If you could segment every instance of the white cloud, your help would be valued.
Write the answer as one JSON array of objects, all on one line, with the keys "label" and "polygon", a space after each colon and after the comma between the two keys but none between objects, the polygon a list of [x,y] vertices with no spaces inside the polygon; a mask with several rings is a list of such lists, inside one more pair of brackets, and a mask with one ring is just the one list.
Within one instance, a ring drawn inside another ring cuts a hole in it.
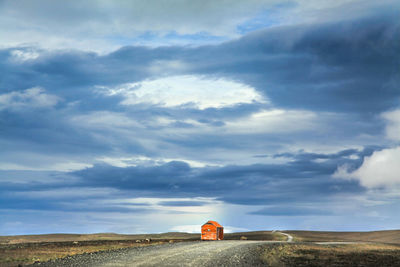
[{"label": "white cloud", "polygon": [[389,139],[400,141],[400,109],[392,111],[383,113],[382,116],[386,121],[387,123],[386,130],[386,134]]},{"label": "white cloud", "polygon": [[[150,198],[145,197],[141,198],[133,198],[121,199],[105,200],[103,204],[111,204],[114,206],[118,206],[123,207],[130,204],[135,205],[145,205],[145,209],[156,210],[161,213],[166,213],[175,212],[189,214],[193,214],[197,215],[206,216],[209,214],[216,213],[222,208],[223,202],[215,199],[216,198],[205,197],[183,198]],[[192,202],[194,205],[185,205],[183,206],[179,205],[179,202]],[[173,203],[170,205],[165,205],[165,202]],[[176,202],[175,206],[173,202]]]},{"label": "white cloud", "polygon": [[259,13],[263,9],[280,1],[276,0],[255,0],[239,1],[233,0],[215,1],[211,0],[195,1],[134,0],[130,1],[116,1],[90,0],[81,2],[69,1],[64,2],[50,0],[24,1],[18,2],[5,0],[1,2],[0,17],[0,36],[7,36],[2,45],[14,45],[30,43],[36,43],[43,47],[56,49],[63,48],[97,49],[101,50],[115,48],[115,43],[118,46],[130,44],[137,42],[136,38],[144,33],[150,33],[160,37],[172,33],[183,35],[202,33],[220,36],[237,36],[236,27]]},{"label": "white cloud", "polygon": [[175,161],[179,161],[184,162],[195,168],[199,168],[209,166],[222,166],[211,162],[206,162],[188,159],[180,158],[170,158],[152,157],[152,158],[144,156],[130,156],[128,157],[101,157],[96,159],[99,161],[104,162],[110,165],[118,167],[141,166],[154,166],[162,165],[169,162]]},{"label": "white cloud", "polygon": [[219,108],[231,106],[238,104],[258,102],[266,102],[265,98],[253,88],[245,84],[222,78],[215,78],[203,76],[185,75],[180,76],[173,76],[152,80],[146,80],[141,82],[124,84],[115,88],[109,88],[99,87],[109,95],[122,95],[125,99],[120,103],[124,105],[147,104],[157,105],[167,107],[174,107],[186,105],[200,109],[213,108]]},{"label": "white cloud", "polygon": [[[8,143],[6,147],[14,148],[2,151],[0,148],[0,170],[38,171],[55,171],[66,172],[84,169],[93,166],[91,163],[91,159],[87,159],[86,155],[78,153],[74,155],[69,154],[63,155],[56,153],[47,153],[51,144],[46,144],[39,146],[38,151],[28,149],[32,146],[32,140],[26,140],[22,141],[18,139],[13,142]],[[5,142],[0,143],[1,148]]]},{"label": "white cloud", "polygon": [[313,112],[300,110],[292,110],[272,109],[270,110],[264,110],[253,114],[249,117],[244,118],[240,118],[237,120],[226,122],[226,130],[231,133],[275,133],[288,132],[301,131],[309,129],[315,129],[315,123],[317,119],[317,115]]},{"label": "white cloud", "polygon": [[26,49],[16,49],[11,51],[12,60],[15,62],[22,62],[26,61],[33,60],[39,57],[39,53],[36,51],[32,49],[28,49],[28,48]]},{"label": "white cloud", "polygon": [[[356,171],[349,171],[349,166],[339,166],[334,176],[335,177],[359,180],[362,185],[369,188],[380,187],[385,187],[389,188],[393,186],[400,185],[400,147],[389,148],[379,151],[375,151],[371,156],[365,157],[362,165]],[[386,122],[386,138],[396,141],[400,141],[400,109],[382,113],[382,117]]]},{"label": "white cloud", "polygon": [[395,148],[385,149],[380,151],[376,151],[370,156],[364,158],[364,162],[357,170],[353,171],[349,171],[347,166],[340,166],[334,175],[334,177],[339,178],[352,179],[359,180],[362,185],[369,188],[380,187],[388,187],[396,185],[400,185],[400,146]]},{"label": "white cloud", "polygon": [[94,165],[87,163],[78,162],[70,161],[65,161],[67,162],[50,163],[33,166],[32,164],[28,163],[1,162],[0,165],[0,170],[20,170],[41,171],[57,171],[66,172],[84,169],[85,168],[91,167]]},{"label": "white cloud", "polygon": [[[259,25],[256,29],[265,25],[300,24],[298,23],[345,19],[364,15],[383,5],[395,6],[396,1],[392,0],[373,1],[355,0],[322,1],[316,0],[297,0],[284,3],[280,0],[248,0],[244,1],[230,0],[217,1],[209,0],[174,1],[158,0],[106,1],[102,0],[68,1],[39,0],[35,1],[23,0],[19,1],[5,0],[1,2],[0,17],[0,35],[8,37],[3,39],[2,45],[7,47],[25,44],[36,44],[44,48],[56,49],[65,48],[77,48],[85,50],[109,51],[124,45],[128,45],[144,43],[149,44],[149,36],[155,36],[155,45],[164,45],[177,35],[185,35],[202,34],[221,37],[225,39],[240,36],[239,26],[253,25],[255,20]],[[202,38],[192,38],[182,38],[181,42],[192,43],[203,42]]]},{"label": "white cloud", "polygon": [[15,91],[8,93],[0,95],[0,110],[5,109],[12,109],[33,108],[46,108],[54,106],[60,101],[59,97],[54,95],[46,94],[44,89],[39,87],[32,87],[34,88],[27,89],[21,92],[19,91]]}]

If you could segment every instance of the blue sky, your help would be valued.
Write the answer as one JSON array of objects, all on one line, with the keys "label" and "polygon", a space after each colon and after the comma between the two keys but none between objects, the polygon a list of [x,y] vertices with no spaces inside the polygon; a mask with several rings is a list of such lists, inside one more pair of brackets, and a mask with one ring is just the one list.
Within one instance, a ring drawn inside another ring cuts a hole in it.
[{"label": "blue sky", "polygon": [[400,25],[398,19],[400,4],[396,1],[272,1],[94,1],[0,1],[0,235],[51,233],[90,233],[99,232],[140,233],[178,231],[199,231],[199,225],[210,219],[217,220],[229,231],[273,229],[337,230],[400,229],[398,210],[400,189]]}]

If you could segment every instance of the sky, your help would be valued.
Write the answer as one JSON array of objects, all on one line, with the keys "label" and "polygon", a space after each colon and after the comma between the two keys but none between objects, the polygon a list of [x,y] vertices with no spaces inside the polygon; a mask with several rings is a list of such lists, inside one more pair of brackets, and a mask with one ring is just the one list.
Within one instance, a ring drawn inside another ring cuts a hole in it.
[{"label": "sky", "polygon": [[357,231],[400,229],[400,20],[400,3],[395,0],[290,0],[286,1],[270,0],[186,0],[108,1],[0,0],[0,235],[55,233],[155,233],[176,231],[199,232],[201,224],[211,219],[221,223],[227,232],[241,231],[299,229],[308,230]]}]

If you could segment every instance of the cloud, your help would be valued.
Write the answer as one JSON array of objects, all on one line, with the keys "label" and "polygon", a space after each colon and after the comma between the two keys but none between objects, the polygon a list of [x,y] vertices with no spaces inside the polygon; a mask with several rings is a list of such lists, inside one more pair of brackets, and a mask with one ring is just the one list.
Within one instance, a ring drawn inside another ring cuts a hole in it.
[{"label": "cloud", "polygon": [[13,109],[15,110],[27,108],[47,108],[55,106],[60,100],[60,98],[54,95],[46,94],[44,89],[39,87],[32,87],[34,88],[27,89],[21,92],[16,91],[4,94],[0,94],[0,110],[5,109]]},{"label": "cloud", "polygon": [[[181,228],[177,226],[200,225],[212,217],[226,226],[233,225],[232,230],[253,229],[266,228],[265,219],[256,219],[270,216],[268,227],[285,227],[280,223],[271,217],[310,217],[321,218],[328,215],[342,216],[368,206],[370,210],[380,205],[388,205],[379,198],[365,196],[365,190],[355,181],[331,178],[338,165],[344,162],[355,165],[360,162],[359,157],[351,157],[365,152],[354,149],[349,149],[331,154],[314,154],[303,152],[293,153],[289,162],[277,164],[262,164],[242,166],[200,167],[192,167],[182,162],[171,162],[160,165],[121,167],[105,165],[96,165],[83,170],[66,173],[7,171],[0,172],[1,177],[9,177],[8,181],[0,183],[0,212],[6,212],[8,217],[18,221],[21,217],[21,210],[26,214],[47,214],[67,228],[64,217],[56,214],[61,210],[70,217],[81,215],[80,226],[71,227],[79,232],[93,232],[93,229],[86,229],[83,225],[98,223],[105,229],[122,232],[145,232],[155,228],[154,222],[162,221],[168,224],[159,231],[186,231],[191,229],[185,227]],[[58,230],[56,226],[49,225],[47,230],[40,228],[40,216],[35,216],[29,229],[47,232]],[[16,229],[3,225],[10,219],[0,219],[1,228],[16,233]],[[314,160],[320,158],[327,159],[322,162]],[[329,210],[333,213],[324,212],[320,210]],[[42,179],[47,175],[47,180]]]},{"label": "cloud", "polygon": [[[19,170],[42,171],[52,171],[50,170],[56,171],[65,172],[77,170],[80,170],[87,167],[91,167],[93,165],[89,163],[76,162],[68,160],[63,160],[59,159],[58,162],[49,162],[45,163],[41,162],[40,164],[33,164],[26,162],[18,164],[13,162],[8,162],[8,160],[4,160],[4,162],[0,163],[0,170]],[[40,157],[42,155],[35,155]],[[40,158],[43,159],[44,157]]]},{"label": "cloud", "polygon": [[[399,77],[396,73],[398,55],[394,46],[398,38],[399,26],[389,13],[386,19],[371,17],[365,18],[351,22],[331,23],[319,25],[297,26],[267,30],[248,35],[237,41],[221,46],[222,55],[227,56],[228,51],[241,55],[248,53],[246,57],[235,57],[235,61],[224,67],[222,71],[225,75],[232,75],[267,94],[271,102],[281,107],[299,108],[315,110],[334,111],[380,112],[399,104],[393,96],[396,87],[399,83]],[[247,72],[239,73],[240,66],[246,66]],[[392,62],[390,58],[397,59]]]},{"label": "cloud", "polygon": [[329,21],[344,20],[369,15],[373,12],[398,9],[397,2],[393,0],[377,1],[344,0],[332,2],[310,1],[300,0],[285,2],[274,0],[257,0],[240,1],[228,0],[220,1],[202,0],[184,1],[180,0],[170,1],[124,1],[108,2],[100,0],[92,0],[82,3],[42,0],[33,2],[24,0],[19,5],[10,0],[1,1],[0,24],[2,25],[0,34],[8,37],[3,46],[18,46],[24,44],[35,44],[49,49],[72,48],[86,50],[109,51],[125,45],[134,44],[161,45],[178,43],[182,44],[207,43],[230,39],[244,33],[266,27],[289,24],[319,23]]},{"label": "cloud", "polygon": [[[187,47],[175,46],[153,48],[136,46],[126,46],[111,53],[102,55],[86,52],[69,50],[48,52],[41,51],[36,59],[22,62],[18,64],[10,64],[9,60],[2,61],[0,66],[5,76],[1,86],[13,90],[39,86],[57,91],[57,95],[76,101],[87,97],[86,108],[109,107],[124,100],[123,95],[102,98],[97,95],[96,101],[92,101],[94,87],[115,88],[122,85],[146,86],[153,93],[144,99],[143,88],[139,99],[130,98],[132,104],[140,100],[152,103],[169,103],[170,106],[188,102],[193,99],[172,98],[178,94],[167,93],[164,89],[159,99],[155,99],[155,90],[171,82],[176,90],[176,81],[191,83],[218,82],[225,86],[234,81],[236,90],[240,88],[253,88],[255,93],[268,98],[269,102],[277,108],[314,111],[371,113],[382,112],[395,107],[398,103],[395,98],[400,96],[395,89],[399,83],[399,76],[396,75],[398,54],[397,49],[399,27],[396,16],[387,11],[384,16],[370,16],[345,21],[320,24],[285,26],[267,29],[248,34],[238,39],[212,46]],[[255,94],[246,89],[246,104]],[[4,58],[12,57],[12,50],[3,50]],[[133,93],[128,87],[120,92]],[[29,52],[29,48],[19,48],[18,50]],[[218,94],[220,107],[221,97],[227,94]],[[202,87],[210,87],[203,83]]]},{"label": "cloud", "polygon": [[18,62],[22,62],[26,61],[33,60],[39,57],[40,54],[34,49],[29,49],[29,48],[27,49],[16,49],[11,51],[11,55],[12,55],[14,61],[18,63]]},{"label": "cloud", "polygon": [[398,110],[389,111],[382,114],[382,117],[386,120],[387,124],[386,129],[386,134],[388,138],[393,140],[400,141],[400,109],[396,109]]},{"label": "cloud", "polygon": [[257,102],[263,103],[267,101],[254,89],[244,84],[228,80],[222,78],[202,77],[187,75],[185,76],[172,76],[151,80],[147,80],[140,82],[121,85],[116,88],[106,89],[105,93],[108,95],[122,95],[125,99],[120,103],[123,105],[129,105],[146,104],[162,106],[164,107],[193,106],[200,109],[229,107],[238,104],[243,104]]},{"label": "cloud", "polygon": [[[100,187],[109,187],[121,190],[134,190],[153,195],[164,195],[203,197],[216,197],[220,200],[231,203],[247,205],[260,205],[269,203],[286,202],[294,201],[300,194],[304,200],[321,200],[331,195],[350,192],[361,192],[362,190],[354,181],[334,180],[330,178],[340,163],[360,164],[360,158],[354,159],[347,157],[350,152],[342,156],[332,157],[325,155],[329,160],[322,162],[303,159],[280,164],[259,164],[244,166],[231,166],[194,168],[183,162],[170,162],[162,165],[148,166],[117,167],[106,165],[96,165],[70,174],[80,177],[82,185]],[[361,152],[356,151],[352,154]]]},{"label": "cloud", "polygon": [[300,110],[291,110],[273,109],[271,110],[262,110],[256,113],[251,114],[251,116],[230,121],[226,121],[226,125],[222,127],[222,128],[231,133],[249,133],[253,134],[258,133],[285,133],[289,132],[292,133],[298,131],[305,131],[309,129],[316,128],[317,115],[313,112]]},{"label": "cloud", "polygon": [[[398,164],[400,161],[400,146],[392,147],[383,149],[364,155],[362,164],[356,167],[351,165],[345,164],[339,166],[333,177],[358,180],[360,184],[368,188],[377,188],[384,187],[388,189],[395,188],[400,184],[400,165]],[[387,138],[394,141],[400,141],[400,112],[397,108],[396,110],[389,111],[382,113],[380,117],[383,118],[386,123],[385,133]]]},{"label": "cloud", "polygon": [[[26,221],[26,213],[35,220],[37,231],[60,230],[59,224],[46,227],[41,218],[64,224],[68,229],[80,231],[90,224],[98,226],[99,231],[116,230],[137,232],[154,229],[152,223],[164,222],[157,229],[170,229],[176,225],[200,224],[210,218],[229,220],[226,224],[254,229],[265,225],[265,215],[269,216],[268,225],[277,227],[290,226],[345,228],[376,225],[394,226],[392,210],[398,202],[395,192],[380,194],[382,188],[398,183],[393,173],[398,171],[393,165],[398,159],[397,145],[399,91],[398,58],[399,29],[397,5],[386,1],[381,8],[371,9],[372,3],[350,2],[312,3],[304,10],[297,9],[305,4],[290,3],[276,7],[278,17],[269,16],[270,10],[259,10],[251,25],[235,28],[217,25],[215,31],[243,35],[225,42],[219,42],[233,37],[221,37],[212,45],[203,45],[213,38],[208,32],[191,34],[188,46],[136,46],[136,24],[131,23],[105,41],[104,35],[109,29],[97,26],[108,23],[114,31],[114,16],[118,17],[120,7],[106,9],[98,25],[97,5],[90,9],[87,4],[65,4],[66,18],[56,12],[59,7],[56,1],[43,6],[48,17],[37,15],[38,2],[16,7],[15,17],[2,16],[15,3],[2,1],[0,11],[0,32],[14,29],[6,26],[15,22],[23,24],[20,29],[34,27],[38,32],[15,31],[7,40],[18,43],[17,38],[29,42],[39,37],[56,50],[40,48],[41,42],[0,49],[1,94],[0,123],[0,192],[2,207],[0,211],[0,229],[14,229],[10,221]],[[185,32],[166,33],[176,22],[172,22],[156,32],[140,33],[143,42],[154,38],[179,38]],[[272,20],[287,17],[279,11],[290,9],[301,17],[306,14],[307,23],[302,24],[295,18],[284,25]],[[119,49],[99,54],[92,51],[109,43]],[[342,171],[349,179],[331,179],[340,166],[348,166]],[[314,215],[324,208],[333,209],[335,220],[324,214]],[[81,39],[87,46],[76,46],[80,29],[88,35]],[[223,3],[215,1],[209,5],[223,5],[227,14],[232,10]],[[372,179],[363,179],[371,173],[379,177],[382,183]],[[372,223],[367,214],[383,215]],[[281,211],[287,215],[284,220],[275,215]],[[90,46],[93,36],[97,36],[96,47]],[[196,21],[197,16],[186,25],[179,21],[183,28]],[[298,213],[303,215],[303,221],[291,215]],[[149,28],[159,19],[152,16]],[[239,25],[236,17],[228,25]],[[319,8],[322,13],[310,14]],[[196,29],[210,27],[203,24]],[[207,19],[205,10],[201,18]]]},{"label": "cloud", "polygon": [[365,157],[363,162],[361,166],[356,170],[352,170],[346,165],[340,166],[334,175],[334,177],[352,179],[358,180],[360,183],[362,185],[369,188],[384,187],[388,187],[395,186],[400,184],[400,164],[399,166],[400,158],[400,147],[384,149],[380,151],[376,151],[370,156]]},{"label": "cloud", "polygon": [[72,123],[81,127],[87,127],[100,129],[104,128],[108,129],[113,128],[126,128],[141,127],[141,124],[125,115],[124,113],[113,112],[107,111],[95,111],[87,114],[77,115],[70,119]]},{"label": "cloud", "polygon": [[[47,88],[38,95],[58,96],[61,100],[50,109],[35,109],[23,114],[7,108],[2,110],[0,117],[2,123],[1,156],[4,168],[15,166],[27,169],[49,162],[55,167],[70,162],[81,162],[89,166],[104,158],[110,159],[144,157],[156,160],[174,160],[190,162],[191,167],[196,162],[197,166],[236,164],[248,165],[273,161],[273,157],[255,158],[256,154],[292,152],[303,148],[309,151],[334,151],[354,146],[359,148],[375,144],[388,146],[382,138],[383,121],[372,114],[396,107],[398,78],[395,74],[397,53],[396,47],[398,26],[390,13],[382,19],[372,16],[361,19],[323,24],[278,27],[256,32],[232,41],[212,46],[187,47],[175,46],[154,48],[134,46],[127,46],[108,54],[101,55],[76,50],[38,51],[39,57],[14,63],[13,50],[30,53],[31,49],[27,47],[0,50],[1,88],[23,95],[25,88]],[[131,84],[145,87],[152,93],[146,96],[144,89],[121,88],[121,93],[112,95],[99,93],[101,88],[112,89]],[[134,90],[142,90],[137,104],[121,105],[122,101],[132,101]],[[175,86],[177,82],[186,82],[193,97],[182,96],[186,89]],[[170,86],[170,90],[156,91],[160,88],[155,82]],[[216,93],[206,90],[211,86]],[[38,159],[47,159],[40,163]]]},{"label": "cloud", "polygon": [[[199,39],[198,34],[208,36],[236,36],[236,26],[246,21],[259,12],[263,8],[279,1],[237,1],[227,0],[222,2],[210,1],[192,1],[188,2],[179,0],[175,1],[129,1],[107,2],[99,0],[93,0],[83,3],[63,3],[55,1],[42,0],[37,2],[24,1],[22,5],[17,5],[12,1],[1,1],[2,6],[0,14],[1,33],[10,37],[6,45],[17,45],[29,43],[39,44],[39,46],[53,49],[64,48],[79,48],[85,50],[97,49],[101,51],[114,49],[123,45],[135,43],[148,43],[152,41],[159,45],[163,43],[168,43],[168,39],[173,39],[163,36],[174,35],[182,36],[180,41]],[[157,42],[157,38],[162,40]]]},{"label": "cloud", "polygon": [[201,206],[205,204],[209,204],[207,202],[195,201],[165,201],[158,203],[163,206],[176,206],[181,207],[181,206],[185,207],[186,206],[190,207],[197,206]]},{"label": "cloud", "polygon": [[333,215],[332,211],[326,210],[328,209],[323,209],[312,207],[306,207],[299,205],[300,206],[292,207],[283,206],[273,207],[269,207],[258,210],[250,213],[251,214],[257,215],[272,216],[320,216]]},{"label": "cloud", "polygon": [[205,162],[193,160],[173,158],[161,158],[151,157],[153,158],[137,155],[139,156],[134,156],[122,158],[121,157],[117,158],[107,157],[98,158],[97,160],[105,163],[112,166],[118,167],[141,166],[152,166],[156,165],[158,166],[162,165],[166,163],[175,161],[182,162],[189,164],[191,167],[195,167],[218,166],[218,164],[211,162]]}]

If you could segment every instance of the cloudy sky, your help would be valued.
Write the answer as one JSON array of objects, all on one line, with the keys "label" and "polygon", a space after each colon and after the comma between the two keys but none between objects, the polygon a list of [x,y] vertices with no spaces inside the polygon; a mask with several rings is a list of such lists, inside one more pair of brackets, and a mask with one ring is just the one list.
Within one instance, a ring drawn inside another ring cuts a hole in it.
[{"label": "cloudy sky", "polygon": [[0,235],[50,233],[84,233],[103,232],[134,233],[180,231],[199,231],[198,226],[210,219],[218,220],[229,231],[272,229],[357,230],[400,229],[400,45],[400,3],[396,0],[289,0],[285,1],[271,0],[191,0],[104,1],[0,0]]}]

